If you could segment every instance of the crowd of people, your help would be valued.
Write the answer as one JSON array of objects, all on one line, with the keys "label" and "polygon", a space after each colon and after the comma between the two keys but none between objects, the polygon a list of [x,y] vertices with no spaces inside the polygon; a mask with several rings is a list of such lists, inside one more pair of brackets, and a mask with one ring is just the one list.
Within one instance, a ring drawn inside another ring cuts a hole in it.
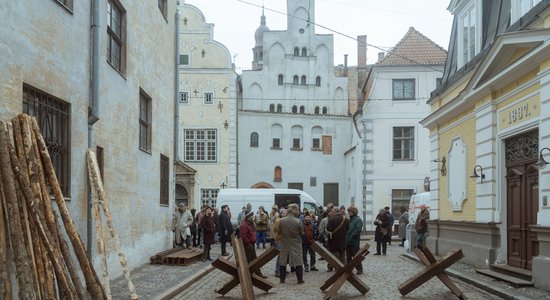
[{"label": "crowd of people", "polygon": [[[281,283],[285,283],[288,264],[291,272],[295,273],[298,284],[304,283],[303,272],[318,271],[316,254],[312,247],[316,241],[320,242],[338,259],[343,263],[351,261],[360,248],[360,236],[363,229],[363,221],[358,215],[358,209],[352,205],[346,209],[343,205],[338,207],[330,203],[324,208],[320,206],[319,211],[303,209],[302,212],[297,204],[290,204],[285,208],[274,205],[268,213],[262,205],[255,213],[250,202],[239,212],[237,220],[239,224],[236,233],[242,240],[248,264],[256,258],[256,249],[265,248],[270,236],[272,245],[280,251],[275,264],[275,276],[279,278]],[[231,243],[231,236],[234,232],[231,220],[231,211],[227,205],[222,205],[221,212],[206,205],[198,212],[194,209],[189,210],[185,204],[179,204],[172,218],[172,230],[174,234],[174,246],[186,248],[198,247],[203,249],[202,261],[212,260],[210,255],[211,245],[220,242],[221,256],[227,256],[226,245]],[[375,227],[374,238],[376,245],[375,255],[387,255],[387,244],[391,245],[394,217],[388,206],[380,210],[373,223]],[[423,205],[415,222],[417,246],[422,246],[424,242],[429,214],[427,207]],[[409,216],[406,208],[401,208],[399,219],[399,246],[403,247],[406,240],[406,226],[409,222]],[[356,268],[357,275],[363,274],[363,268],[360,263]],[[333,271],[334,267],[327,263],[327,271]],[[261,277],[267,277],[259,270],[255,273]]]}]

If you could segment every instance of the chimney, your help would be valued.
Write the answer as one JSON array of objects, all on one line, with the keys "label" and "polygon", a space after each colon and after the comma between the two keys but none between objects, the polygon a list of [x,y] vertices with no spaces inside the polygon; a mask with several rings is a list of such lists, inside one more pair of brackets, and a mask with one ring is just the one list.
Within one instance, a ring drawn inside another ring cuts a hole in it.
[{"label": "chimney", "polygon": [[357,52],[358,50],[357,56],[358,60],[357,64],[358,68],[365,68],[367,65],[367,36],[365,35],[361,35],[357,36]]},{"label": "chimney", "polygon": [[379,62],[383,60],[385,56],[385,52],[378,52],[378,62]]},{"label": "chimney", "polygon": [[347,74],[348,70],[348,54],[344,54],[344,74],[348,75]]}]

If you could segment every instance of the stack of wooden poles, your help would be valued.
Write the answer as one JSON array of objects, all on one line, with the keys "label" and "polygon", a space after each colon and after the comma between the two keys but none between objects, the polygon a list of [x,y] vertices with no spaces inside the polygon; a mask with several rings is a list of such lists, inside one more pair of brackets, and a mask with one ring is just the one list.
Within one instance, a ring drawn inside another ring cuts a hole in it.
[{"label": "stack of wooden poles", "polygon": [[[89,259],[66,204],[45,142],[35,118],[22,114],[11,120],[11,124],[0,123],[0,295],[0,299],[11,299],[17,294],[19,299],[110,299],[110,294],[106,293]],[[80,272],[85,281],[86,291],[82,285]],[[71,250],[79,263],[74,262]],[[7,267],[12,259],[13,267]],[[13,277],[17,286],[11,284]],[[65,236],[70,240],[70,248]],[[57,208],[52,207],[55,201]]]}]

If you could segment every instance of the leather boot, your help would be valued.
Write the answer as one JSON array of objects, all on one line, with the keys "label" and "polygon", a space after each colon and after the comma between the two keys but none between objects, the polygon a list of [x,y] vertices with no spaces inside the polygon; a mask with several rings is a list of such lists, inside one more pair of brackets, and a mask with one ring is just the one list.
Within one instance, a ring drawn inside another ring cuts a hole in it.
[{"label": "leather boot", "polygon": [[279,273],[280,283],[285,283],[286,275],[286,266],[280,266],[279,269]]},{"label": "leather boot", "polygon": [[303,284],[304,282],[303,277],[304,271],[303,266],[298,266],[294,268],[296,269],[295,270],[297,279],[297,283],[299,284]]}]

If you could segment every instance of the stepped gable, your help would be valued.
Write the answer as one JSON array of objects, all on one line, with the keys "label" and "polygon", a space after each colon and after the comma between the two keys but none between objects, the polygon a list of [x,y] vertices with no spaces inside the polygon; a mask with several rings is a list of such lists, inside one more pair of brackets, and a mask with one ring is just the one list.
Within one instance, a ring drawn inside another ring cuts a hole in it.
[{"label": "stepped gable", "polygon": [[447,51],[419,32],[414,27],[410,27],[408,31],[395,47],[394,46],[383,59],[376,64],[378,65],[444,65],[447,57]]}]

